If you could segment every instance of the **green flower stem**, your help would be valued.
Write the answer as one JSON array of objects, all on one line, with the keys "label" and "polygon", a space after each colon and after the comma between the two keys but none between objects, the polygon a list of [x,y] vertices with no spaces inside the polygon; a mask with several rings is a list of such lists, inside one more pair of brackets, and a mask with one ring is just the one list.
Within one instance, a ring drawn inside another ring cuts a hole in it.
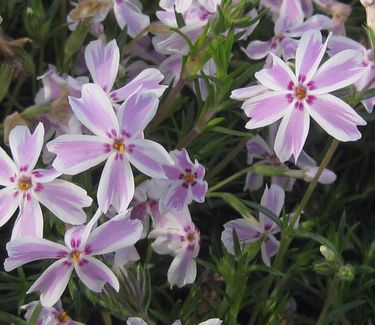
[{"label": "green flower stem", "polygon": [[248,139],[242,139],[224,158],[221,162],[217,165],[208,173],[207,178],[212,178],[215,176],[230,163],[233,159],[237,157],[237,156],[246,145],[248,141]]},{"label": "green flower stem", "polygon": [[42,306],[40,302],[39,302],[35,308],[30,319],[29,323],[32,325],[37,325],[39,316],[42,309]]},{"label": "green flower stem", "polygon": [[251,166],[246,168],[234,174],[220,182],[214,186],[209,188],[208,193],[211,193],[222,187],[227,184],[236,179],[249,172],[254,170],[254,165]]},{"label": "green flower stem", "polygon": [[[309,185],[300,203],[297,207],[293,217],[290,222],[288,227],[282,230],[281,235],[280,249],[276,257],[272,266],[279,271],[281,268],[282,262],[292,240],[293,227],[299,218],[302,212],[309,200],[318,183],[318,179],[319,179],[323,171],[328,165],[340,141],[333,139],[319,167],[319,168],[312,181]],[[255,324],[256,320],[266,298],[273,281],[273,276],[269,274],[269,280],[265,286],[260,294],[259,302],[254,309],[250,320],[249,325]],[[277,284],[278,291],[281,290],[281,286]]]},{"label": "green flower stem", "polygon": [[336,297],[337,293],[338,286],[340,282],[339,276],[335,276],[333,280],[330,285],[330,286],[324,305],[317,322],[316,325],[324,325],[326,320],[329,309],[331,305],[334,301]]},{"label": "green flower stem", "polygon": [[176,85],[168,94],[166,98],[163,102],[163,103],[158,110],[155,117],[146,130],[146,135],[150,134],[166,117],[166,115],[168,111],[169,110],[176,99],[176,98],[185,85],[187,81],[180,77],[180,78]]},{"label": "green flower stem", "polygon": [[142,30],[126,45],[122,51],[121,56],[123,59],[127,53],[128,55],[128,53],[135,44],[147,33],[148,33],[150,27],[148,26]]},{"label": "green flower stem", "polygon": [[207,124],[216,113],[216,111],[214,110],[208,110],[196,123],[194,127],[177,145],[177,149],[187,148],[196,137],[201,134]]}]

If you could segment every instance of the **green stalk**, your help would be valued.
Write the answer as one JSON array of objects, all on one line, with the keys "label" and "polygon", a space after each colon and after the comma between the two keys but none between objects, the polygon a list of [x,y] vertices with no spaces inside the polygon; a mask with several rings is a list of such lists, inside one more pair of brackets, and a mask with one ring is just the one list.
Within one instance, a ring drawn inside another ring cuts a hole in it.
[{"label": "green stalk", "polygon": [[335,276],[332,282],[331,282],[330,286],[324,305],[317,322],[316,325],[324,325],[326,320],[329,309],[334,300],[335,300],[337,293],[338,286],[340,282],[339,276]]}]

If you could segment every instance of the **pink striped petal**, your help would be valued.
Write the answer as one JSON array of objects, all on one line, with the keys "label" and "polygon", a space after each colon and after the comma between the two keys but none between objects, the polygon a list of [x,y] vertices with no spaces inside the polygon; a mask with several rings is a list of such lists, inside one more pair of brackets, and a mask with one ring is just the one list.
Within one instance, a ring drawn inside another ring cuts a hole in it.
[{"label": "pink striped petal", "polygon": [[155,115],[158,107],[159,101],[158,97],[152,93],[142,93],[138,94],[135,94],[123,102],[118,112],[118,117],[120,125],[121,133],[125,135],[129,138],[136,138],[141,133],[150,122]]},{"label": "pink striped petal", "polygon": [[276,56],[271,53],[272,59],[272,67],[267,69],[263,69],[255,73],[255,78],[264,86],[272,90],[287,90],[290,83],[296,84],[297,80],[295,76],[285,62],[280,59],[280,58]]},{"label": "pink striped petal", "polygon": [[57,259],[61,258],[65,256],[69,253],[66,247],[60,244],[52,242],[48,240],[41,238],[36,237],[24,236],[7,243],[6,247],[9,257],[5,260],[4,265],[4,269],[8,272],[20,266],[28,263],[34,261],[45,259]]},{"label": "pink striped petal", "polygon": [[246,145],[248,154],[247,158],[247,162],[249,165],[253,163],[253,158],[264,159],[273,154],[273,152],[268,144],[260,135],[256,135],[253,139],[249,140]]},{"label": "pink striped petal", "polygon": [[79,264],[75,264],[75,269],[80,280],[91,290],[95,292],[102,292],[103,288],[106,283],[110,284],[118,293],[119,289],[119,284],[118,280],[114,274],[105,264],[94,258],[89,256],[85,256],[80,260],[83,261]]},{"label": "pink striped petal", "polygon": [[12,153],[14,161],[17,167],[23,172],[27,172],[32,170],[36,164],[38,160],[43,146],[44,138],[44,127],[42,123],[39,123],[33,134],[31,134],[29,128],[25,126],[17,126],[11,130],[9,137],[9,143]]},{"label": "pink striped petal", "polygon": [[39,291],[41,292],[40,299],[42,306],[47,307],[52,307],[59,300],[63,293],[69,281],[73,268],[72,264],[67,263],[65,259],[62,259],[55,262],[45,270],[43,274],[41,275],[27,292],[28,293]]},{"label": "pink striped petal", "polygon": [[155,142],[150,140],[138,139],[133,139],[130,143],[131,150],[125,152],[127,159],[139,170],[143,173],[151,177],[158,178],[165,178],[163,170],[161,165],[168,165],[173,164],[173,160],[170,157],[166,150],[159,144]]},{"label": "pink striped petal", "polygon": [[289,111],[284,117],[281,122],[276,136],[274,148],[276,154],[280,161],[284,162],[290,159],[291,155],[293,155],[295,161],[297,161],[305,143],[309,129],[310,119],[309,115],[306,109],[298,109],[293,106]]},{"label": "pink striped petal", "polygon": [[299,37],[304,33],[311,30],[330,30],[333,28],[334,24],[332,19],[327,16],[318,14],[313,16],[308,19],[303,23],[300,25],[291,28],[286,31],[287,35],[290,37]]},{"label": "pink striped petal", "polygon": [[269,54],[271,50],[271,46],[272,42],[270,41],[265,41],[267,42],[255,40],[257,41],[254,41],[250,42],[246,49],[242,49],[250,59],[257,60],[259,60],[265,57]]},{"label": "pink striped petal", "polygon": [[[261,206],[265,207],[276,215],[279,216],[284,205],[285,199],[285,193],[283,189],[278,185],[272,184],[270,188],[266,187],[264,191],[263,195],[261,199]],[[261,226],[267,231],[274,233],[279,232],[280,230],[277,224],[263,213],[259,211],[259,218]]]},{"label": "pink striped petal", "polygon": [[11,240],[25,236],[30,236],[43,237],[43,217],[40,205],[38,201],[33,196],[29,196],[26,198],[22,199],[20,206],[20,210],[17,218],[14,225]]},{"label": "pink striped petal", "polygon": [[79,173],[99,164],[105,160],[110,156],[110,152],[105,152],[105,145],[111,146],[111,143],[107,139],[95,136],[87,135],[62,135],[47,144],[47,149],[51,152],[56,154],[57,156],[53,163],[53,167],[57,170],[69,175],[74,175]]},{"label": "pink striped petal", "polygon": [[100,85],[105,92],[109,92],[112,88],[116,78],[119,66],[120,56],[120,52],[115,40],[113,40],[107,44],[103,44],[102,40],[97,40],[89,43],[85,50],[85,59],[87,67],[95,83]]},{"label": "pink striped petal", "polygon": [[178,182],[175,184],[171,185],[167,191],[167,192],[163,199],[164,204],[167,209],[173,209],[180,210],[184,208],[184,207],[192,202],[192,192],[190,188],[191,187],[185,187],[183,182],[181,181],[182,182]]},{"label": "pink striped petal", "polygon": [[326,50],[327,44],[327,40],[323,46],[322,40],[322,36],[319,30],[310,30],[303,34],[298,46],[296,54],[296,62],[295,60],[296,68],[296,75],[302,80],[307,80],[304,82],[309,82],[314,75],[323,57]]},{"label": "pink striped petal", "polygon": [[32,171],[32,175],[35,182],[42,183],[50,182],[55,179],[62,175],[62,173],[53,168],[49,168],[51,169],[35,169]]},{"label": "pink striped petal", "polygon": [[338,89],[343,88],[352,84],[358,80],[362,76],[364,67],[363,68],[362,61],[363,57],[360,52],[353,50],[344,50],[326,61],[317,71],[315,75],[312,79],[315,89],[310,92],[313,94],[323,94],[334,91]]},{"label": "pink striped petal", "polygon": [[57,217],[64,222],[74,225],[81,224],[86,221],[86,215],[82,208],[90,206],[93,200],[88,196],[86,191],[80,187],[64,180],[57,179],[47,183],[39,184],[39,189],[35,193],[36,198]]},{"label": "pink striped petal", "polygon": [[251,86],[237,89],[232,91],[230,98],[237,100],[244,101],[245,101],[255,96],[259,95],[263,93],[268,90],[263,86],[259,85],[253,85],[255,86]]},{"label": "pink striped petal", "polygon": [[164,78],[163,74],[161,74],[159,70],[154,68],[150,68],[144,70],[136,77],[124,86],[123,87],[113,91],[110,95],[111,99],[115,102],[122,101],[137,93],[143,92],[144,93],[153,93],[159,97],[163,94],[167,86],[163,85],[160,85],[160,83]]},{"label": "pink striped petal", "polygon": [[175,257],[172,262],[168,271],[167,278],[168,276],[168,281],[171,286],[176,285],[179,287],[182,287],[186,285],[194,282],[196,277],[197,272],[196,263],[194,259],[194,247],[189,245],[180,251]]},{"label": "pink striped petal", "polygon": [[271,258],[277,253],[279,249],[280,243],[273,235],[269,235],[265,240],[261,248],[261,253],[263,262],[268,266],[271,266]]},{"label": "pink striped petal", "polygon": [[278,92],[268,92],[259,96],[249,99],[243,107],[247,116],[251,118],[249,122],[246,124],[246,128],[251,129],[262,127],[269,125],[275,122],[284,116],[288,110],[292,109],[293,103],[289,103],[286,97],[287,92],[283,91]]},{"label": "pink striped petal", "polygon": [[328,46],[329,50],[329,54],[332,56],[342,51],[349,49],[365,52],[366,48],[361,44],[347,37],[343,36],[341,36],[333,35],[329,41]]},{"label": "pink striped petal", "polygon": [[141,237],[143,227],[141,221],[134,219],[130,219],[130,214],[131,210],[127,210],[104,223],[94,230],[89,237],[86,246],[86,250],[91,255],[101,255],[117,251],[123,248],[134,245]]},{"label": "pink striped petal", "polygon": [[252,242],[259,239],[263,231],[258,224],[253,223],[246,219],[238,219],[230,221],[224,224],[224,231],[222,232],[221,239],[224,246],[230,254],[234,255],[234,247],[233,234],[233,230],[236,232],[241,248],[243,248]]},{"label": "pink striped petal", "polygon": [[192,199],[197,202],[202,203],[205,201],[205,195],[208,189],[208,185],[207,182],[203,181],[198,181],[193,185],[192,183],[191,187],[192,195]]},{"label": "pink striped petal", "polygon": [[349,105],[340,99],[330,94],[317,96],[311,105],[305,107],[313,119],[329,134],[340,141],[355,141],[361,138],[361,134],[357,128],[357,125],[366,125],[366,123]]},{"label": "pink striped petal", "polygon": [[130,36],[134,38],[138,34],[150,24],[150,20],[148,16],[142,13],[140,6],[140,2],[133,0],[114,0],[114,11],[117,22],[122,30],[127,25],[127,31]]},{"label": "pink striped petal", "polygon": [[80,98],[69,97],[69,103],[75,115],[82,124],[83,124],[96,135],[106,137],[116,134],[119,135],[119,125],[109,97],[99,85],[95,84],[84,84],[81,91],[82,97]]},{"label": "pink striped petal", "polygon": [[0,190],[0,227],[4,225],[13,215],[18,207],[19,203],[18,202],[18,197],[15,196],[15,192],[13,188],[9,187]]},{"label": "pink striped petal", "polygon": [[105,164],[100,180],[97,193],[97,198],[99,206],[103,212],[107,212],[110,206],[113,206],[117,212],[124,211],[128,206],[134,195],[134,177],[129,162],[121,155],[112,154]]},{"label": "pink striped petal", "polygon": [[3,148],[0,147],[0,185],[4,186],[13,185],[14,178],[18,172],[16,167],[14,163],[10,158]]},{"label": "pink striped petal", "polygon": [[302,24],[304,19],[304,14],[302,10],[301,3],[299,0],[284,0],[281,5],[279,13],[279,17],[276,22],[274,30],[276,35],[292,27],[298,26]]}]

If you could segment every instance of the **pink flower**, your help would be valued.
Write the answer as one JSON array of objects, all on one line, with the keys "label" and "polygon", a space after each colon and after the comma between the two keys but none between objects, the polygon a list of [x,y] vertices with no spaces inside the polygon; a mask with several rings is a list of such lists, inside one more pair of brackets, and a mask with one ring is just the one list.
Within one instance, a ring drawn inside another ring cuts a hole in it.
[{"label": "pink flower", "polygon": [[64,291],[69,281],[73,268],[82,282],[91,290],[100,293],[107,282],[117,291],[119,290],[119,283],[117,278],[107,266],[92,256],[107,254],[135,244],[140,238],[142,231],[142,226],[139,220],[131,220],[129,210],[104,223],[92,231],[93,226],[101,215],[100,209],[86,226],[74,227],[68,230],[65,235],[65,246],[45,239],[26,236],[10,242],[6,246],[9,257],[4,261],[4,269],[8,272],[20,266],[33,261],[47,259],[56,259],[58,260],[48,267],[27,292],[41,291],[40,299],[43,306],[50,307],[57,303]]},{"label": "pink flower", "polygon": [[152,68],[145,69],[137,76],[121,88],[114,90],[112,90],[114,84],[118,73],[120,61],[120,52],[115,39],[105,45],[100,39],[89,43],[85,50],[85,60],[89,71],[94,82],[102,87],[113,103],[122,102],[136,93],[152,93],[159,97],[163,94],[167,86],[160,84],[164,77],[159,70]]},{"label": "pink flower", "polygon": [[[344,50],[350,49],[359,51],[358,55],[362,54],[363,75],[359,80],[354,83],[355,86],[358,91],[362,91],[369,82],[375,78],[375,63],[372,58],[373,56],[373,51],[364,47],[363,45],[355,41],[344,36],[333,36],[330,40],[328,44],[329,52],[330,55],[334,55],[339,53]],[[375,97],[371,97],[363,100],[361,102],[364,106],[367,112],[371,113],[375,104]],[[369,88],[371,89],[375,88],[374,82]]]},{"label": "pink flower", "polygon": [[168,272],[168,281],[171,286],[176,285],[182,287],[195,281],[197,269],[196,268],[196,263],[194,259],[198,255],[200,247],[200,232],[191,219],[190,212],[186,206],[182,211],[172,210],[161,216],[158,225],[149,233],[149,238],[154,238],[156,239],[151,246],[158,254],[169,254],[175,257],[174,258]]},{"label": "pink flower", "polygon": [[[103,27],[100,23],[107,17],[109,11],[114,10],[115,17],[118,24],[121,29],[127,28],[127,33],[132,37],[134,37],[147,27],[150,23],[150,18],[146,15],[142,13],[142,6],[140,1],[134,0],[115,0],[111,1],[106,1],[108,4],[98,15],[92,18],[90,31],[93,35],[97,36],[101,36],[103,33]],[[78,23],[70,14],[67,20],[68,20],[69,28],[74,31]]]},{"label": "pink flower", "polygon": [[107,212],[111,204],[118,212],[125,211],[134,194],[134,178],[129,162],[146,175],[153,177],[164,178],[162,165],[174,163],[165,150],[159,143],[143,139],[143,130],[155,115],[159,101],[155,94],[135,94],[127,99],[119,108],[116,115],[108,97],[102,88],[96,84],[85,84],[82,88],[82,99],[69,97],[69,101],[73,111],[82,124],[86,126],[94,135],[63,135],[48,143],[46,148],[57,155],[53,165],[57,170],[69,175],[74,175],[106,161],[99,183],[97,195],[98,203],[103,212]]},{"label": "pink flower", "polygon": [[[277,166],[286,170],[289,170],[287,164],[281,163],[277,157],[273,149],[272,149],[275,137],[276,125],[272,125],[270,128],[270,137],[267,143],[260,135],[256,135],[253,139],[249,140],[247,144],[247,149],[248,153],[247,160],[249,165],[255,164]],[[317,171],[318,167],[316,161],[311,158],[305,151],[302,151],[300,156],[296,165],[301,170],[294,169],[290,169],[291,173],[304,179],[307,181],[311,181]],[[252,172],[248,172],[246,177],[246,181],[244,189],[257,190],[262,187],[264,179],[263,175]],[[278,184],[287,191],[291,191],[294,185],[295,179],[291,177],[273,176],[272,179],[272,183]],[[324,170],[318,181],[323,184],[330,184],[336,180],[336,176],[335,173],[328,169],[324,169]],[[294,163],[294,160],[288,160],[288,162]],[[258,160],[254,163],[254,159]]]},{"label": "pink flower", "polygon": [[92,200],[83,189],[73,184],[63,180],[55,179],[62,174],[53,169],[46,170],[42,169],[34,169],[40,155],[43,146],[44,136],[44,127],[40,122],[32,135],[26,126],[18,126],[11,130],[9,138],[9,142],[14,162],[9,157],[4,150],[0,147],[0,185],[5,187],[0,190],[0,205],[1,209],[0,218],[0,226],[4,225],[12,216],[18,207],[19,213],[12,232],[12,239],[28,235],[33,236],[43,237],[43,217],[40,202],[60,219],[64,222],[76,225],[84,223],[86,218],[83,208],[91,205]]},{"label": "pink flower", "polygon": [[252,41],[244,51],[248,56],[249,58],[257,60],[265,57],[271,53],[273,53],[278,56],[282,56],[286,60],[288,60],[295,57],[298,41],[294,38],[301,37],[306,31],[313,30],[331,29],[334,26],[332,20],[326,16],[322,15],[315,15],[304,21],[304,14],[301,1],[296,0],[283,0],[280,5],[278,18],[275,23],[274,32],[275,36],[269,41]]},{"label": "pink flower", "polygon": [[167,178],[167,180],[158,180],[161,186],[168,186],[165,192],[165,195],[162,195],[162,201],[167,210],[173,208],[179,210],[183,209],[186,205],[190,204],[193,200],[202,203],[205,199],[205,193],[207,192],[208,186],[207,182],[203,180],[205,173],[203,165],[199,164],[196,159],[193,164],[185,148],[181,150],[175,150],[170,152],[170,156],[174,162],[174,165],[169,166],[167,165],[162,167]]},{"label": "pink flower", "polygon": [[[36,325],[84,325],[83,323],[72,320],[64,310],[62,306],[60,299],[54,306],[50,307],[42,307],[37,320]],[[20,307],[26,311],[25,318],[27,321],[30,321],[35,310],[40,301],[34,301],[26,305]]]},{"label": "pink flower", "polygon": [[272,124],[282,118],[276,137],[274,149],[278,158],[283,162],[287,160],[293,155],[296,162],[306,141],[310,123],[310,116],[329,134],[340,141],[355,141],[362,137],[356,126],[367,124],[347,103],[329,93],[333,91],[350,85],[361,77],[363,73],[362,59],[358,52],[353,50],[346,50],[339,53],[328,60],[318,69],[320,63],[326,50],[327,40],[323,45],[320,31],[308,31],[302,37],[297,49],[294,74],[284,61],[272,54],[273,62],[271,68],[259,71],[254,75],[260,84],[268,90],[260,95],[251,98],[244,103],[243,108],[250,121],[246,124],[246,128],[253,129]]},{"label": "pink flower", "polygon": [[[259,212],[259,223],[254,223],[247,219],[238,219],[230,221],[224,225],[224,230],[221,237],[223,244],[230,254],[234,254],[233,230],[235,230],[242,248],[262,238],[264,240],[261,247],[261,254],[264,263],[269,266],[271,265],[271,258],[278,252],[280,243],[275,237],[274,235],[280,232],[279,226],[271,219],[261,212]],[[285,194],[282,188],[276,184],[272,184],[270,188],[266,187],[261,200],[261,206],[265,207],[276,215],[279,216],[283,207],[285,199]]]}]

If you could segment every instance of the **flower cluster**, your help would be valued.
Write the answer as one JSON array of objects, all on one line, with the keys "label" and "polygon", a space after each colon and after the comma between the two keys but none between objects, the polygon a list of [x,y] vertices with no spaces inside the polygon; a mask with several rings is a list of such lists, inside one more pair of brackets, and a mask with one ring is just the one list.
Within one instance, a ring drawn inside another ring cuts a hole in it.
[{"label": "flower cluster", "polygon": [[[8,139],[11,156],[0,147],[0,227],[6,224],[18,209],[10,240],[6,245],[8,256],[3,264],[7,273],[33,261],[54,260],[28,289],[27,293],[40,292],[41,312],[36,300],[24,306],[27,321],[38,313],[38,324],[82,324],[72,320],[62,307],[63,295],[73,273],[93,293],[119,291],[126,277],[128,264],[141,260],[142,245],[147,246],[146,267],[152,254],[172,256],[166,276],[170,287],[183,287],[194,283],[198,275],[197,258],[207,235],[200,223],[208,209],[220,207],[212,198],[224,198],[243,216],[220,225],[221,241],[228,259],[243,261],[239,255],[259,243],[260,256],[267,271],[280,247],[278,236],[290,227],[297,231],[303,206],[295,214],[283,211],[286,193],[291,193],[297,180],[328,185],[336,181],[337,175],[323,164],[322,168],[305,150],[308,134],[321,132],[310,125],[311,118],[329,135],[341,142],[356,141],[362,137],[359,127],[366,125],[366,118],[354,108],[361,103],[370,114],[375,104],[375,97],[363,95],[375,87],[374,51],[345,36],[346,9],[334,0],[315,0],[315,4],[331,16],[313,13],[312,0],[261,0],[257,7],[247,1],[189,0],[160,0],[154,24],[138,0],[83,0],[76,3],[66,18],[73,36],[81,25],[95,38],[82,49],[76,49],[76,57],[62,73],[52,64],[39,78],[43,86],[35,95],[35,107],[49,107],[35,115],[29,125],[12,125]],[[190,146],[195,137],[211,131],[244,137],[243,146],[235,148],[215,166],[222,148],[211,149],[216,136],[200,146]],[[237,63],[231,50],[236,42],[250,60],[263,60],[251,83],[245,87],[236,80],[242,71],[228,72]],[[172,111],[185,84],[193,88],[194,101],[202,107],[198,114]],[[215,177],[225,176],[224,169],[246,145],[248,166],[241,172],[219,182]],[[229,113],[247,120],[245,128],[252,131],[249,136],[232,129],[244,121],[217,127],[226,121],[225,117],[213,118],[232,107],[237,106]],[[240,175],[246,175],[244,191],[233,199],[230,193],[215,191]],[[272,20],[273,32],[267,40],[250,39],[262,16]],[[241,199],[250,194],[256,197],[263,188],[258,219],[253,217]],[[121,34],[110,39],[105,20],[112,10]],[[147,325],[146,320],[125,316],[128,325]],[[186,128],[180,127],[175,118],[187,121],[191,131],[181,140]],[[169,124],[159,125],[171,115],[171,122],[177,130],[171,140]],[[212,317],[200,325],[220,325],[224,320]],[[124,34],[133,39],[124,46]],[[233,294],[229,288],[225,294],[227,300]],[[147,316],[143,309],[138,316]],[[177,319],[172,325],[182,325]],[[345,89],[353,85],[351,93]],[[222,306],[230,305],[225,299]]]}]

